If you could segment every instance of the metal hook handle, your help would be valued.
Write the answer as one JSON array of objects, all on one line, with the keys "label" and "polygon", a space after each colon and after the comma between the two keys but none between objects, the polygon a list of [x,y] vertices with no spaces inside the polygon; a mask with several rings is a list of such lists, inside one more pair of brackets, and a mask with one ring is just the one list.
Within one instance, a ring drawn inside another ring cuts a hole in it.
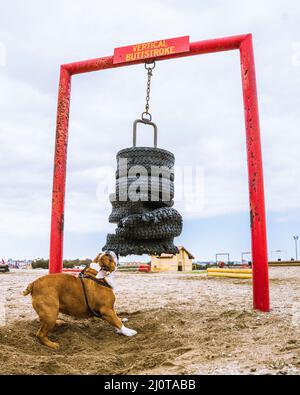
[{"label": "metal hook handle", "polygon": [[151,69],[149,70],[153,70],[156,66],[156,64],[154,60],[153,61],[147,62],[145,62],[145,69],[147,70]]},{"label": "metal hook handle", "polygon": [[154,129],[154,148],[157,148],[157,125],[154,123],[150,121],[142,119],[138,119],[134,121],[133,128],[133,147],[136,147],[137,129],[137,124],[140,123],[152,126]]}]

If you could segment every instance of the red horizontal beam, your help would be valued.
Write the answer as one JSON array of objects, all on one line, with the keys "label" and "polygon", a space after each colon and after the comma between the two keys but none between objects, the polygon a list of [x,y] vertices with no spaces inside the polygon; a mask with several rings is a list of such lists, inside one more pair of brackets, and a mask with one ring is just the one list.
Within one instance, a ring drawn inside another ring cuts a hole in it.
[{"label": "red horizontal beam", "polygon": [[[242,43],[247,37],[251,37],[251,33],[250,34],[242,35],[216,39],[194,42],[190,44],[190,51],[188,52],[152,58],[147,59],[150,63],[153,60],[157,61],[204,54],[234,50],[239,49]],[[62,65],[62,67],[68,71],[70,75],[78,74],[102,70],[112,68],[122,67],[132,65],[145,63],[145,60],[139,60],[132,62],[117,64],[113,64],[113,56],[103,57],[89,60],[71,63]]]}]

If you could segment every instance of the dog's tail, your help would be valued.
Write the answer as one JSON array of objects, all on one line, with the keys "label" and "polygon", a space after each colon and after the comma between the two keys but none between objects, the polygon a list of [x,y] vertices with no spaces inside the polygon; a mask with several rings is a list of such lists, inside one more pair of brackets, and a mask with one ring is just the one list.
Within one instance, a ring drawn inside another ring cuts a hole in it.
[{"label": "dog's tail", "polygon": [[23,292],[23,296],[28,296],[26,295],[32,294],[34,282],[32,283],[30,283],[27,287],[25,291]]}]

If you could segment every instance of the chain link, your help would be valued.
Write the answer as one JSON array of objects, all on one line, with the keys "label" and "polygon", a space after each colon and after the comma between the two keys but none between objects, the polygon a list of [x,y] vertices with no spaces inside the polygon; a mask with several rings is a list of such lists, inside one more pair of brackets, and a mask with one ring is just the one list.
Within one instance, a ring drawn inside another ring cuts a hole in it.
[{"label": "chain link", "polygon": [[145,63],[145,68],[147,71],[147,80],[146,99],[145,110],[142,114],[142,120],[151,122],[152,120],[152,116],[150,112],[149,111],[150,107],[150,103],[151,83],[151,79],[153,75],[153,69],[154,69],[156,65],[154,61],[153,63]]}]

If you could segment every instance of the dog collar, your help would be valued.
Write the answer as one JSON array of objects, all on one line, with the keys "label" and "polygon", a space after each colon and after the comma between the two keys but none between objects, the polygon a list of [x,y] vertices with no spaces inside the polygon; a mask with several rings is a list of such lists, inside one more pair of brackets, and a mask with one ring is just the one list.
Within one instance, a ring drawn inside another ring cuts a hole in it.
[{"label": "dog collar", "polygon": [[105,278],[111,275],[116,272],[118,267],[116,266],[115,270],[112,272],[107,273],[106,271],[102,269],[98,263],[94,262],[92,262],[89,267],[97,272],[96,276],[94,277],[99,278]]}]

